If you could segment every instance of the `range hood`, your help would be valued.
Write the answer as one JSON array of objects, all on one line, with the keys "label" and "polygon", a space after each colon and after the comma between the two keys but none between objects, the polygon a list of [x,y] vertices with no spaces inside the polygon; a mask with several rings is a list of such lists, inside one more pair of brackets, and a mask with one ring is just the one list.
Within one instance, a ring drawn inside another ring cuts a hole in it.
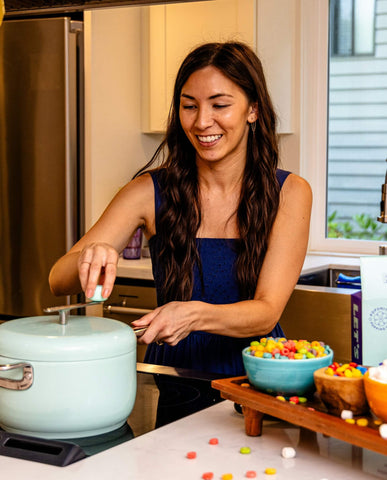
[{"label": "range hood", "polygon": [[61,14],[75,12],[79,12],[88,9],[102,8],[122,6],[159,4],[174,3],[183,3],[196,0],[190,0],[176,1],[172,0],[168,1],[158,0],[5,0],[5,18],[11,18],[35,15],[42,15]]}]

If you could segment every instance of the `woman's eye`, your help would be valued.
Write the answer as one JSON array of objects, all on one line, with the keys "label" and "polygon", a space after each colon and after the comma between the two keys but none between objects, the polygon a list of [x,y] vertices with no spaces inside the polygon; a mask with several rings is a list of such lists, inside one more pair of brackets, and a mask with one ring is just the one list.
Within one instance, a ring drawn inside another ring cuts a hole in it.
[{"label": "woman's eye", "polygon": [[193,105],[182,105],[182,108],[185,110],[194,110],[192,109],[197,108]]},{"label": "woman's eye", "polygon": [[213,106],[214,108],[219,109],[225,108],[231,105],[227,104],[214,104]]}]

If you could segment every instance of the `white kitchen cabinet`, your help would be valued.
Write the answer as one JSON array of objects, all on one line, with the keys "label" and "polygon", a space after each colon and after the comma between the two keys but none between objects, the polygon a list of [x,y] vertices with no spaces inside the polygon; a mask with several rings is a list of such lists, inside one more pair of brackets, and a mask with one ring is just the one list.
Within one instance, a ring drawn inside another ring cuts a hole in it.
[{"label": "white kitchen cabinet", "polygon": [[142,131],[148,133],[164,133],[172,97],[174,81],[180,64],[188,52],[196,46],[204,42],[238,40],[249,44],[258,54],[263,64],[269,88],[279,119],[279,133],[291,133],[293,129],[295,77],[295,57],[296,41],[295,37],[296,11],[295,0],[210,0],[197,2],[143,7],[142,15]]},{"label": "white kitchen cabinet", "polygon": [[255,0],[211,0],[198,2],[151,6],[143,9],[142,28],[143,39],[142,62],[143,83],[142,100],[142,131],[155,133],[164,131],[172,97],[174,81],[180,64],[188,52],[197,45],[206,42],[236,40],[243,41],[255,49]]}]

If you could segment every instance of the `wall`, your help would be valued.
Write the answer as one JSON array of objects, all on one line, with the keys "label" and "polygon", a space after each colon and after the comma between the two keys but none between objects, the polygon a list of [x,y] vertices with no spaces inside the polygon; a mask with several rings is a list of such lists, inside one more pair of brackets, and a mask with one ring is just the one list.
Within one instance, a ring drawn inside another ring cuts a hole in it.
[{"label": "wall", "polygon": [[140,126],[141,122],[140,15],[140,7],[117,7],[108,9],[98,9],[85,12],[85,171],[86,184],[85,197],[85,221],[87,230],[96,221],[117,191],[129,180],[136,171],[150,159],[160,141],[160,136],[141,134]]}]

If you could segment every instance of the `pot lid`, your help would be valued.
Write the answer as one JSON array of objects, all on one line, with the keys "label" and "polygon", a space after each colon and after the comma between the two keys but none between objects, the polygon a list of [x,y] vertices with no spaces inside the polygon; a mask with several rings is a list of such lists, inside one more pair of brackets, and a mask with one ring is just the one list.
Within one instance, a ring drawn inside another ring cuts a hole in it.
[{"label": "pot lid", "polygon": [[7,321],[0,325],[0,356],[4,356],[27,361],[80,361],[113,357],[125,354],[136,348],[136,337],[131,327],[124,323],[116,320],[100,317],[69,315],[67,325],[60,324],[58,315],[51,315],[21,318]]}]

